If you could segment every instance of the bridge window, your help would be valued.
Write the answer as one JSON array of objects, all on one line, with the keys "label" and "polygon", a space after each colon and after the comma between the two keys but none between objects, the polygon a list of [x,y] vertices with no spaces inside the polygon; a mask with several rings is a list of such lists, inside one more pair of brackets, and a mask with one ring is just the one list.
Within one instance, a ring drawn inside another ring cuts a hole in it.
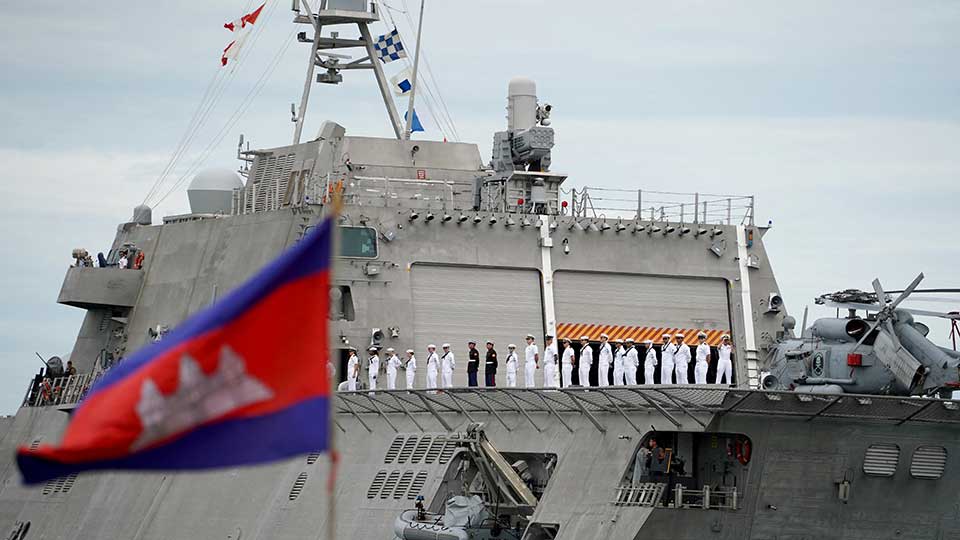
[{"label": "bridge window", "polygon": [[914,452],[911,460],[910,471],[911,476],[915,478],[928,479],[940,479],[943,475],[945,468],[947,456],[947,452],[945,448],[940,446],[919,446]]},{"label": "bridge window", "polygon": [[340,256],[352,258],[377,258],[378,254],[378,241],[376,228],[367,227],[339,226],[340,234]]},{"label": "bridge window", "polygon": [[886,443],[877,443],[869,446],[865,453],[863,465],[863,469],[864,473],[870,476],[885,477],[891,477],[895,474],[898,464],[900,449],[898,445]]}]

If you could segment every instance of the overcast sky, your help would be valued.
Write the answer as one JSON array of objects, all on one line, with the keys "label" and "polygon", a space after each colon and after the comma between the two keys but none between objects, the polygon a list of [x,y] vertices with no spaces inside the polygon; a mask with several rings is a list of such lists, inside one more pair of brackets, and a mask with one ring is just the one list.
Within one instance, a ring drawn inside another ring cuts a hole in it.
[{"label": "overcast sky", "polygon": [[[552,169],[570,174],[570,185],[757,195],[757,222],[774,221],[765,241],[789,310],[798,317],[817,293],[852,287],[868,289],[876,276],[890,289],[904,287],[920,270],[927,274],[924,286],[957,286],[960,169],[960,1],[661,2],[651,1],[588,3],[556,0],[427,0],[423,48],[460,139],[476,143],[487,160],[493,132],[504,127],[506,81],[519,74],[536,79],[541,99],[552,102],[557,140]],[[0,414],[14,413],[39,362],[35,356],[69,353],[84,311],[54,303],[74,247],[103,251],[161,173],[219,66],[220,52],[231,38],[222,25],[252,7],[252,0],[167,1],[161,5],[112,1],[80,2],[8,2],[0,21],[0,158],[5,174],[0,186],[2,241],[6,258],[0,282],[5,307],[0,314]],[[292,138],[289,104],[300,99],[307,48],[287,38],[307,28],[290,24],[289,0],[271,0],[258,23],[261,27],[175,172],[164,182],[163,194],[198,166],[233,166],[237,137],[244,132],[255,148],[288,144]],[[322,119],[335,119],[355,135],[392,136],[371,74],[347,71],[342,86],[314,86],[305,133],[313,135]],[[188,211],[183,185],[160,203],[153,217]],[[416,0],[390,0],[401,34],[412,35],[404,10]],[[431,140],[444,137],[425,102],[418,110]],[[947,326],[932,322],[934,341],[947,344]],[[927,309],[957,309],[960,305],[923,303]],[[229,123],[249,94],[257,98]],[[259,93],[255,83],[269,73]]]}]

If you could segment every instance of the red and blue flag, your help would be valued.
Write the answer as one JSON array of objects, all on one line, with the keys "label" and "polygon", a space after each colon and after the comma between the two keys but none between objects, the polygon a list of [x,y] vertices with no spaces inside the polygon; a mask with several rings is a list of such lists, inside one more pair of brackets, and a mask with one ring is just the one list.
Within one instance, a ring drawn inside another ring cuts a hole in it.
[{"label": "red and blue flag", "polygon": [[329,217],[278,258],[217,303],[187,319],[158,342],[142,348],[107,373],[77,406],[58,446],[20,447],[16,458],[26,484],[37,483],[79,471],[113,469],[176,470],[203,469],[262,463],[329,448],[330,384],[328,377],[328,318],[331,254],[335,227]]}]

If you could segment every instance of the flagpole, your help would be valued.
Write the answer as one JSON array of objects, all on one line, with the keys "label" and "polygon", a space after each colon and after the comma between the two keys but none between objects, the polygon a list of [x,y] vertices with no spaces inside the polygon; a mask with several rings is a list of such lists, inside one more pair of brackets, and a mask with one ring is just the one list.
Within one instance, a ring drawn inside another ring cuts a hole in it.
[{"label": "flagpole", "polygon": [[424,9],[425,0],[421,0],[417,37],[414,60],[410,94],[404,134],[404,138],[409,140],[411,136],[414,114],[414,105],[418,79],[418,67],[420,55],[421,38]]},{"label": "flagpole", "polygon": [[[329,382],[331,390],[327,423],[328,433],[328,452],[330,463],[328,474],[328,509],[326,533],[327,540],[334,540],[336,536],[336,485],[339,461],[340,457],[335,444],[336,424],[334,414],[336,396],[338,388],[337,377],[333,377]],[[331,284],[335,274],[337,257],[340,252],[339,216],[343,207],[343,198],[338,190],[334,195],[330,205],[332,209],[331,225],[334,227],[331,245],[332,252],[329,275]],[[332,346],[333,342],[330,338],[328,326],[328,360],[336,358],[337,350]],[[335,373],[339,373],[339,360],[337,366]]]}]

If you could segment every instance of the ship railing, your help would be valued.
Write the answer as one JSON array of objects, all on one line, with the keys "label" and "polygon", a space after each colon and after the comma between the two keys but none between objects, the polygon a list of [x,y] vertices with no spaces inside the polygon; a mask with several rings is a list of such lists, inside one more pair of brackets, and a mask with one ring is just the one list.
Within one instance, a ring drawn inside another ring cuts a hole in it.
[{"label": "ship railing", "polygon": [[428,205],[435,204],[441,207],[453,209],[458,202],[458,195],[466,194],[466,201],[473,198],[473,184],[440,179],[381,177],[363,176],[353,175],[350,180],[350,186],[344,189],[344,199],[347,204],[388,207],[395,201],[404,201],[405,206],[411,202],[422,201]]},{"label": "ship railing", "polygon": [[755,214],[754,196],[658,191],[587,187],[578,190],[573,188],[570,193],[571,211],[573,216],[581,218],[620,218],[630,220],[700,224],[737,225],[753,226]]},{"label": "ship railing", "polygon": [[36,407],[70,405],[78,403],[86,394],[92,385],[104,372],[99,371],[95,373],[86,373],[54,378],[45,378],[36,386],[32,381],[24,401],[24,406]]},{"label": "ship railing", "polygon": [[701,489],[689,489],[678,483],[674,489],[673,507],[678,508],[726,509],[731,510],[736,510],[738,503],[738,493],[736,487],[725,489],[711,489],[709,485],[705,486]]}]

